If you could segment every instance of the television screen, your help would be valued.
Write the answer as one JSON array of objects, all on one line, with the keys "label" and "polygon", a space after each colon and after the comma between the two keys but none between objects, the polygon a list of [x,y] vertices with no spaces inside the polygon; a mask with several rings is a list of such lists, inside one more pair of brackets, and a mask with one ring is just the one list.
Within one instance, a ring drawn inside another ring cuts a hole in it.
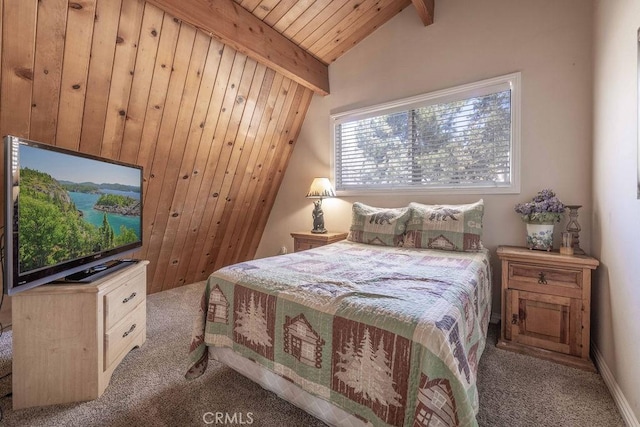
[{"label": "television screen", "polygon": [[90,267],[103,268],[104,263],[142,246],[142,167],[84,154],[8,135],[5,140],[5,268],[4,287],[6,293],[11,294],[76,273],[89,272]]}]

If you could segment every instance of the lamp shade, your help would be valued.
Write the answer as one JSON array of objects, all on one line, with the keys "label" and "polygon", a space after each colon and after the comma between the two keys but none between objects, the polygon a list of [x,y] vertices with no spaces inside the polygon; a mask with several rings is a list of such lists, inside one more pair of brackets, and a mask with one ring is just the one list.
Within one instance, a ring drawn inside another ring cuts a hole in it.
[{"label": "lamp shade", "polygon": [[308,198],[322,198],[335,197],[336,195],[332,185],[328,178],[314,178],[306,196]]}]

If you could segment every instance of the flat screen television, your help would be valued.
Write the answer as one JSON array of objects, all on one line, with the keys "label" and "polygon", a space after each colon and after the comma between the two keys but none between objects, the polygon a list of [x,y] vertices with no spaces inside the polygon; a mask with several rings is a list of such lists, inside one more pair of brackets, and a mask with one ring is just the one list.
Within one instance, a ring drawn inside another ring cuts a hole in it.
[{"label": "flat screen television", "polygon": [[142,188],[143,174],[142,167],[102,158],[12,136],[5,136],[4,140],[5,148],[5,167],[4,272],[4,292],[9,295],[60,279],[79,282],[90,281],[129,260],[116,259],[142,246]]}]

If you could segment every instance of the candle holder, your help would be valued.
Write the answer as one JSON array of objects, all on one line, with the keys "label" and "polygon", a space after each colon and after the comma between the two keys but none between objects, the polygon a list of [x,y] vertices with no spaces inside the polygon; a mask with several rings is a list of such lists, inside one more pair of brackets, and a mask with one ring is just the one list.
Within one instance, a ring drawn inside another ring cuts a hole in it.
[{"label": "candle holder", "polygon": [[578,209],[583,206],[579,205],[565,205],[565,208],[569,209],[569,221],[566,227],[566,231],[572,234],[573,239],[572,246],[574,254],[579,254],[583,255],[586,253],[579,247],[579,232],[582,230],[577,220],[578,216]]}]

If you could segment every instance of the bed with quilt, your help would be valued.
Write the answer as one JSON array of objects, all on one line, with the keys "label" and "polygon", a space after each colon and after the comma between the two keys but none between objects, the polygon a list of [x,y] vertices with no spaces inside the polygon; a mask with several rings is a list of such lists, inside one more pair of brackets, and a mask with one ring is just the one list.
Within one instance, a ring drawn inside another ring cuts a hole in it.
[{"label": "bed with quilt", "polygon": [[[476,384],[478,363],[484,348],[491,309],[490,256],[479,241],[483,205],[479,202],[457,214],[446,207],[421,205],[429,210],[416,213],[416,208],[382,209],[354,203],[354,216],[348,240],[301,252],[244,262],[220,269],[209,277],[201,301],[190,348],[188,378],[196,378],[204,372],[210,356],[218,359],[332,425],[412,426],[417,425],[477,425],[478,395]],[[383,225],[371,218],[381,212],[387,215]],[[449,217],[440,217],[439,224],[424,224],[438,219],[433,210]],[[448,241],[451,250],[441,250]]]}]

